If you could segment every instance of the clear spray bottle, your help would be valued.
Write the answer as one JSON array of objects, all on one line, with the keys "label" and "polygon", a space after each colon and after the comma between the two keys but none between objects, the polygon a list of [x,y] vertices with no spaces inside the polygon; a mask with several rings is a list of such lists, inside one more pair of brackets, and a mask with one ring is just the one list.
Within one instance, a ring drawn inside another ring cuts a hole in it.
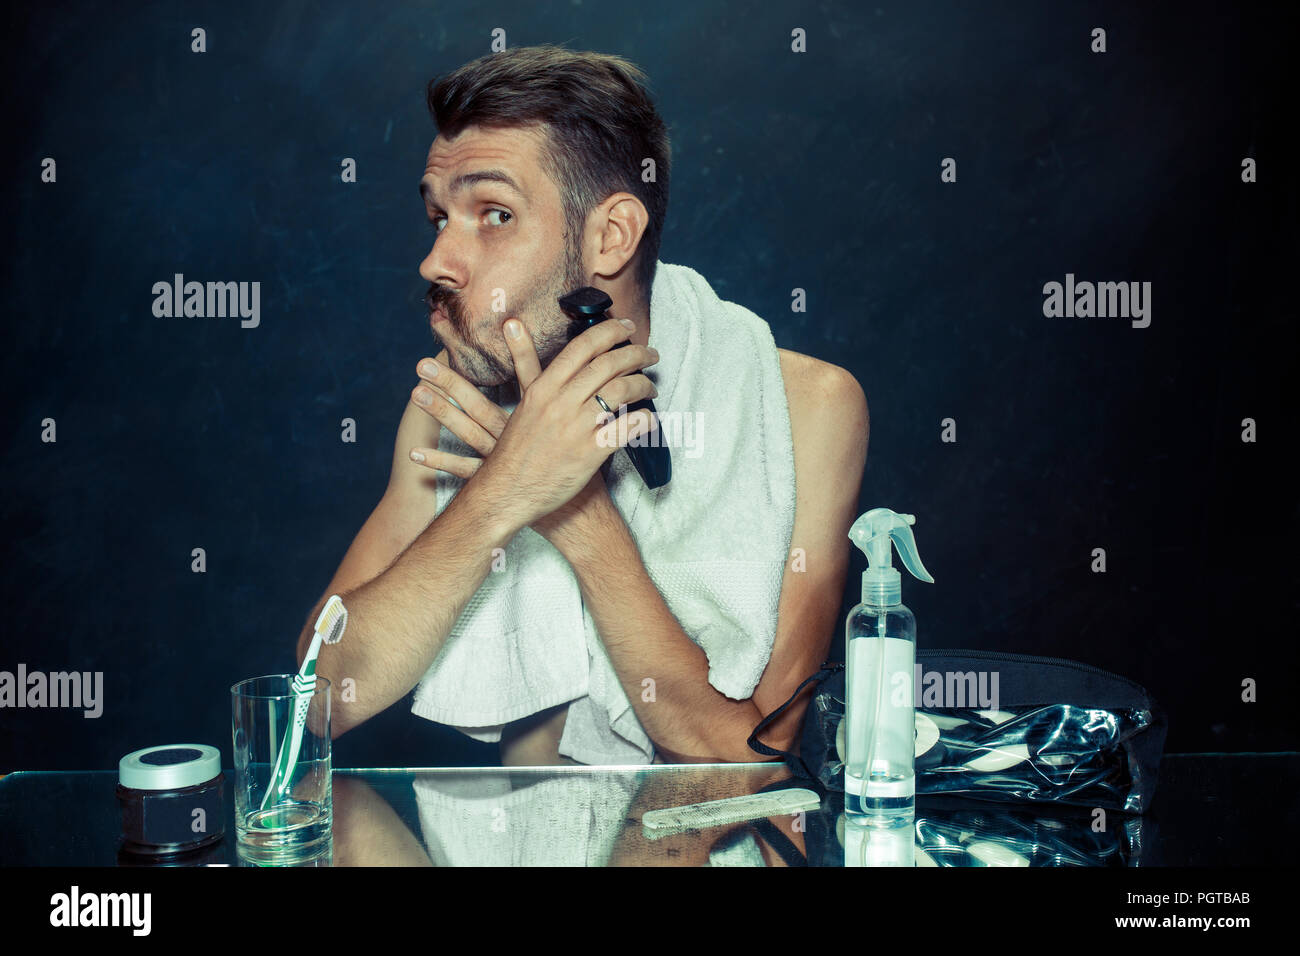
[{"label": "clear spray bottle", "polygon": [[862,603],[853,608],[846,621],[846,715],[845,814],[876,826],[909,825],[913,815],[915,787],[914,766],[915,731],[914,682],[916,625],[913,613],[901,603],[900,573],[891,566],[892,546],[896,545],[903,564],[917,579],[934,584],[934,580],[922,564],[910,528],[916,518],[878,507],[857,518],[848,535],[865,554],[869,565],[862,578]]}]

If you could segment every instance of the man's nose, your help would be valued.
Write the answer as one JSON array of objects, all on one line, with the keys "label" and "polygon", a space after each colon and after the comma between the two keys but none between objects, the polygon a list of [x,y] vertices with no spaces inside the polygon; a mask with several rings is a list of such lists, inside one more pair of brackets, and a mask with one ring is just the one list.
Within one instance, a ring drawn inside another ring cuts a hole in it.
[{"label": "man's nose", "polygon": [[467,273],[467,263],[464,246],[454,225],[449,220],[438,234],[429,253],[421,264],[419,272],[422,278],[432,283],[458,288],[463,286]]}]

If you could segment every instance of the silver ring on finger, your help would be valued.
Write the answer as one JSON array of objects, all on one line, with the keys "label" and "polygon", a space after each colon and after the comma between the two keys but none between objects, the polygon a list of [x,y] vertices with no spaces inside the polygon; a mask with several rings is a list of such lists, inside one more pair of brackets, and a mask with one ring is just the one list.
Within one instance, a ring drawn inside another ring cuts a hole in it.
[{"label": "silver ring on finger", "polygon": [[597,402],[604,410],[606,412],[612,415],[614,414],[612,410],[602,398],[599,394],[595,394],[594,397]]}]

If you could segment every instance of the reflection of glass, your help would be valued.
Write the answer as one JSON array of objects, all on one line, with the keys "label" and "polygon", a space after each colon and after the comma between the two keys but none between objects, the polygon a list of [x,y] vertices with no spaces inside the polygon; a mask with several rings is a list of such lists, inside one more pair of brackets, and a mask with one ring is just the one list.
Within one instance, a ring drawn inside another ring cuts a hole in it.
[{"label": "reflection of glass", "polygon": [[292,774],[281,796],[265,801],[282,747],[289,746],[292,735],[294,696],[291,692],[292,675],[272,675],[246,680],[232,687],[232,733],[235,771],[234,798],[237,845],[240,856],[253,862],[294,863],[329,852],[332,814],[331,789],[330,682],[317,676]]}]

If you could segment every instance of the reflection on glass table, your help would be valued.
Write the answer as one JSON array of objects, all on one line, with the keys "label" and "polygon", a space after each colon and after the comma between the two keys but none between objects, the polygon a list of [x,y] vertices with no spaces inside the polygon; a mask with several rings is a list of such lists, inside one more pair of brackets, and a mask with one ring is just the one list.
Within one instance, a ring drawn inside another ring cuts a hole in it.
[{"label": "reflection on glass table", "polygon": [[[642,822],[646,812],[808,785],[779,764],[654,765],[646,767],[440,768],[333,771],[333,838],[324,855],[308,865],[563,866],[846,865],[902,865],[935,866],[1205,866],[1283,863],[1287,850],[1275,835],[1294,830],[1297,812],[1292,800],[1262,813],[1257,798],[1261,792],[1295,792],[1300,756],[1289,754],[1166,755],[1153,808],[1142,816],[1075,806],[1004,804],[941,795],[918,795],[908,842],[893,834],[865,850],[862,839],[844,819],[841,793],[824,794],[817,809],[771,815],[683,832],[650,831]],[[115,793],[117,772],[14,772],[0,782],[0,865],[69,866],[151,865],[121,852],[121,817]],[[224,840],[196,855],[166,861],[172,865],[243,864],[236,853],[232,816]]]}]

